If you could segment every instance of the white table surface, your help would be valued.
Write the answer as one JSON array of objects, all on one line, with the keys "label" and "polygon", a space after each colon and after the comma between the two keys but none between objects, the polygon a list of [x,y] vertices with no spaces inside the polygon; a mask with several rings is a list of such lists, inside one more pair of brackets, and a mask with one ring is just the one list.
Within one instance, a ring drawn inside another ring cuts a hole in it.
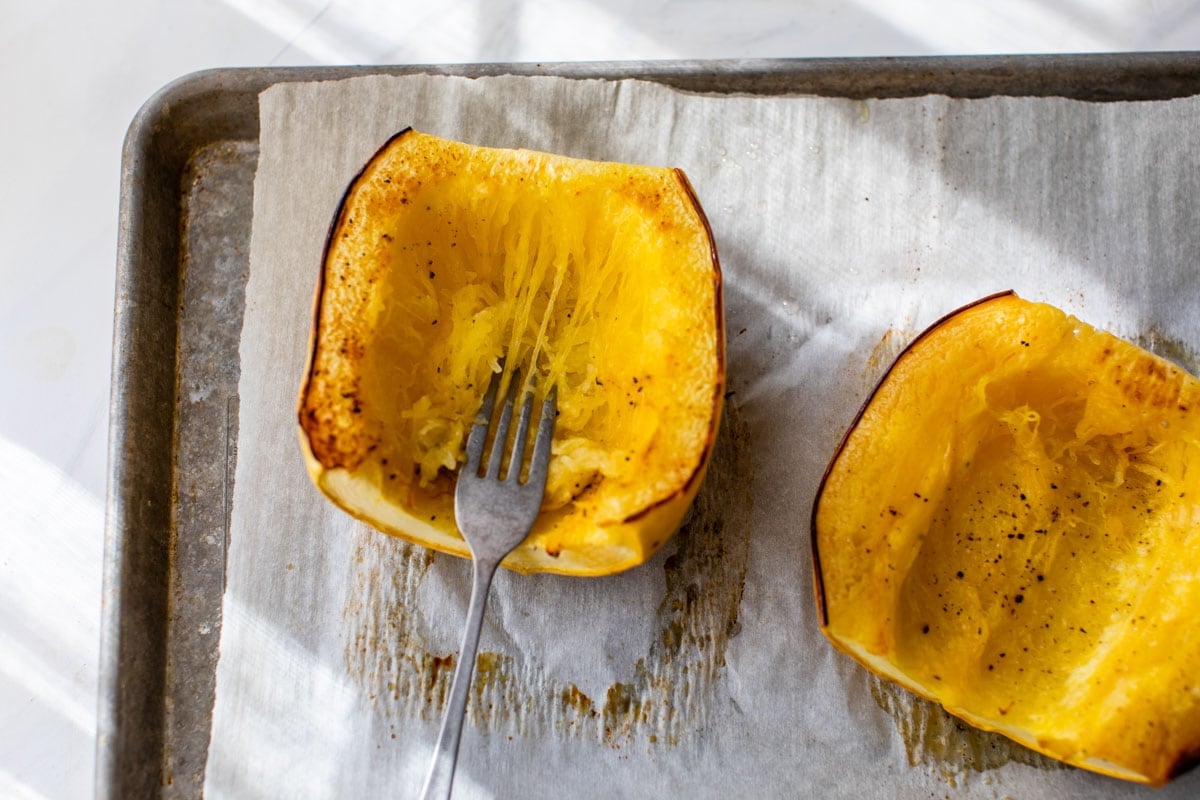
[{"label": "white table surface", "polygon": [[137,109],[158,87],[193,70],[227,66],[418,63],[1192,50],[1200,48],[1200,3],[1193,0],[1007,0],[1000,2],[885,0],[616,0],[362,0],[78,0],[1,0],[0,5],[0,376],[0,798],[81,798],[92,794],[117,206],[122,136]]}]

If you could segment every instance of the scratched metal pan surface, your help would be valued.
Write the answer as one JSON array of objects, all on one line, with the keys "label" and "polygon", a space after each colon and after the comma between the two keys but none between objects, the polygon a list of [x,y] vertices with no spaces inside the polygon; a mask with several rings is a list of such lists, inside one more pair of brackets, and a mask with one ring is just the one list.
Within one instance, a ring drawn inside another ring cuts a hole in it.
[{"label": "scratched metal pan surface", "polygon": [[601,79],[640,78],[694,91],[764,95],[800,93],[851,98],[918,96],[933,93],[958,97],[1059,96],[1098,101],[1166,99],[1200,93],[1200,53],[1061,56],[650,62],[216,70],[194,74],[167,86],[147,102],[132,123],[124,144],[116,289],[96,789],[98,798],[200,798],[208,749],[223,592],[228,515],[237,450],[239,347],[252,220],[252,193],[257,160],[258,92],[276,83],[334,79],[368,74],[543,75]]}]

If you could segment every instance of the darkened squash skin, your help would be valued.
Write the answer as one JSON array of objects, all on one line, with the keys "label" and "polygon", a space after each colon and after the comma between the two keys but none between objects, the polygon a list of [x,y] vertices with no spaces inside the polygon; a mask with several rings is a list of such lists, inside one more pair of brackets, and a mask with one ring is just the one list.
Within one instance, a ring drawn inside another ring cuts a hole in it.
[{"label": "darkened squash skin", "polygon": [[300,442],[314,483],[337,505],[379,529],[438,550],[468,555],[453,521],[453,486],[469,427],[493,370],[503,370],[502,393],[515,368],[536,364],[538,394],[556,384],[559,409],[545,503],[532,533],[503,563],[514,570],[604,576],[643,562],[670,538],[694,497],[707,466],[723,406],[724,336],[720,270],[710,229],[692,189],[680,170],[585,161],[527,151],[475,147],[407,130],[390,139],[351,182],[330,229],[317,288],[311,352],[299,398]]},{"label": "darkened squash skin", "polygon": [[842,441],[816,493],[812,532],[816,596],[822,628],[832,643],[868,668],[942,705],[954,715],[1068,763],[1132,781],[1159,786],[1195,762],[1200,750],[1200,419],[1200,381],[1170,363],[1056,310],[1006,293],[985,298],[942,319],[911,343],[882,379]]}]

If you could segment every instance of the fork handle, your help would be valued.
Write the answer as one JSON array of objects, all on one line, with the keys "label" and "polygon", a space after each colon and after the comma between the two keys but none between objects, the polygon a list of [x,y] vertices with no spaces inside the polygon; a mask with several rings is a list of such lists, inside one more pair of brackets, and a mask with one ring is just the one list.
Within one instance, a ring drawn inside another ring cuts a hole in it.
[{"label": "fork handle", "polygon": [[459,656],[452,683],[448,702],[429,771],[421,795],[422,800],[446,800],[450,798],[465,713],[490,586],[500,561],[493,559],[483,560],[476,558],[473,562],[473,579],[467,619]]}]

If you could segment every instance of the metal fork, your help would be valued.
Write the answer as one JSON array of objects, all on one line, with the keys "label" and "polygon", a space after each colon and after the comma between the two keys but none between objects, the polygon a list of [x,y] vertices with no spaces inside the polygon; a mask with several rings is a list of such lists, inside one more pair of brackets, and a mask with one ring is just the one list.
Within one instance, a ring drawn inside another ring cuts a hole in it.
[{"label": "metal fork", "polygon": [[532,390],[524,394],[506,476],[501,479],[501,468],[516,395],[521,385],[520,375],[514,371],[495,430],[494,441],[484,476],[479,471],[500,381],[500,373],[493,375],[471,429],[466,446],[466,462],[460,471],[455,491],[455,513],[457,525],[473,557],[473,580],[467,620],[447,706],[432,761],[421,796],[423,800],[450,798],[465,712],[490,585],[500,561],[526,538],[537,516],[543,498],[556,414],[556,389],[552,387],[542,405],[531,461],[525,484],[519,482],[533,404]]}]

